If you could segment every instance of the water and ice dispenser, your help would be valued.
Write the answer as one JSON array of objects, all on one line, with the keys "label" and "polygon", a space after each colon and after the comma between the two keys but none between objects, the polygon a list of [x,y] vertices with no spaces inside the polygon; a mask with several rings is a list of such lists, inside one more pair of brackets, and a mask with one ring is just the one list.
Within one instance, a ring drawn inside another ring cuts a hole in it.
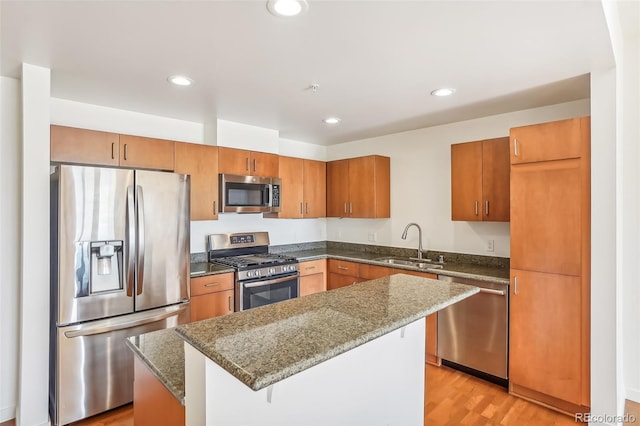
[{"label": "water and ice dispenser", "polygon": [[119,240],[113,241],[108,240],[106,241],[100,241],[78,242],[76,245],[76,297],[83,297],[98,293],[124,290],[123,257],[123,241]]}]

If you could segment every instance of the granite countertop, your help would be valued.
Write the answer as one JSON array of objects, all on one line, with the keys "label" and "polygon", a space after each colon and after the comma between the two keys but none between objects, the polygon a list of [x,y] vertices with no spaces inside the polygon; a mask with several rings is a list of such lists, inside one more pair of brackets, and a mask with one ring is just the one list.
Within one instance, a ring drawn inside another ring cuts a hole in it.
[{"label": "granite countertop", "polygon": [[279,303],[176,327],[176,332],[197,349],[253,390],[259,390],[426,316],[478,292],[476,287],[401,274],[390,276]]},{"label": "granite countertop", "polygon": [[142,335],[130,337],[126,339],[126,343],[132,350],[143,362],[160,382],[167,388],[183,406],[185,402],[184,341],[176,333],[174,328],[147,333]]},{"label": "granite countertop", "polygon": [[391,265],[381,262],[375,261],[376,258],[387,257],[383,254],[357,251],[351,251],[334,248],[319,248],[315,249],[286,252],[286,254],[295,257],[300,261],[304,261],[328,258],[339,259],[395,268],[408,270],[425,272],[456,277],[466,278],[509,285],[509,269],[499,267],[457,262],[453,261],[442,264],[443,268],[419,268],[397,264]]},{"label": "granite countertop", "polygon": [[234,268],[227,266],[213,263],[205,262],[196,262],[190,264],[190,277],[193,278],[210,275],[227,273],[231,273],[236,272]]}]

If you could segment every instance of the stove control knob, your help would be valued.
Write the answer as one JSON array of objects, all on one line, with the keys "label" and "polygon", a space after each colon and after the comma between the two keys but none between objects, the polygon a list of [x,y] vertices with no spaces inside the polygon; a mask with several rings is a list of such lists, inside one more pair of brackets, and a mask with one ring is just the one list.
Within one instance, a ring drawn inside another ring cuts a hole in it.
[{"label": "stove control knob", "polygon": [[255,274],[258,278],[261,274],[261,271],[259,270],[258,269],[255,273]]},{"label": "stove control knob", "polygon": [[269,268],[268,272],[270,273],[268,274],[275,274],[276,270],[275,272],[275,268]]}]

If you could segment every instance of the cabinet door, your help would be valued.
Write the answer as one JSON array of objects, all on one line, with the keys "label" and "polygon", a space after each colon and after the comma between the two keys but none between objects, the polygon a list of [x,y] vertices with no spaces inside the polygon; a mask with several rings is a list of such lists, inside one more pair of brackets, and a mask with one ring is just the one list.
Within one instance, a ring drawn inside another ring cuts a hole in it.
[{"label": "cabinet door", "polygon": [[349,160],[339,160],[326,163],[327,194],[326,203],[327,217],[348,217],[349,189]]},{"label": "cabinet door", "polygon": [[482,141],[482,221],[509,221],[510,217],[510,172],[509,149],[509,138],[505,137]]},{"label": "cabinet door", "polygon": [[326,163],[321,161],[308,160],[304,159],[303,162],[304,212],[304,217],[325,217],[327,212],[326,181]]},{"label": "cabinet door", "polygon": [[327,280],[327,289],[330,290],[339,288],[351,285],[362,281],[363,280],[357,277],[342,274],[334,273],[329,272]]},{"label": "cabinet door", "polygon": [[[185,408],[167,388],[158,379],[137,356],[133,356],[134,362],[133,401],[133,424],[140,426],[155,425],[164,425],[181,426],[185,425]],[[117,420],[114,417],[113,422],[107,421],[104,423],[101,421],[89,422],[95,424],[103,424],[108,423],[117,424],[121,424],[130,423],[123,420]]]},{"label": "cabinet door", "polygon": [[54,125],[50,125],[50,158],[52,162],[76,163],[83,164],[115,166],[119,166],[119,134],[111,133]]},{"label": "cabinet door", "polygon": [[191,321],[198,321],[227,314],[234,312],[234,290],[226,290],[192,297],[190,303],[190,317]]},{"label": "cabinet door", "polygon": [[250,160],[251,175],[267,177],[278,177],[279,159],[278,155],[274,154],[259,152],[251,152],[251,162]]},{"label": "cabinet door", "polygon": [[288,157],[282,156],[279,160],[279,170],[278,175],[282,181],[281,196],[281,210],[276,217],[283,218],[299,218],[303,217],[304,206],[303,199],[303,160],[298,158]]},{"label": "cabinet door", "polygon": [[511,164],[516,164],[572,158],[579,158],[584,154],[581,140],[590,134],[590,117],[582,117],[572,119],[513,128],[510,131],[510,152]]},{"label": "cabinet door", "polygon": [[511,269],[511,281],[509,359],[510,385],[515,392],[521,386],[578,405],[581,401],[581,320],[582,316],[580,300],[581,296],[581,283],[579,277],[575,277]]},{"label": "cabinet door", "polygon": [[581,238],[583,197],[588,195],[582,194],[580,160],[572,159],[537,163],[523,164],[511,167],[511,268],[576,276],[581,275],[582,238]]},{"label": "cabinet door", "polygon": [[157,139],[127,135],[120,135],[120,167],[139,168],[161,170],[174,171],[174,142],[169,140]]},{"label": "cabinet door", "polygon": [[223,173],[241,175],[250,175],[251,165],[250,167],[251,159],[251,152],[249,151],[225,147],[218,147],[218,167],[219,173]]},{"label": "cabinet door", "polygon": [[349,217],[366,218],[375,218],[375,184],[374,180],[375,172],[375,164],[373,156],[354,158],[349,160]]},{"label": "cabinet door", "polygon": [[326,290],[325,277],[325,273],[317,273],[317,274],[302,276],[300,278],[300,296],[303,296],[324,291]]},{"label": "cabinet door", "polygon": [[175,172],[189,174],[190,176],[190,206],[191,220],[195,221],[200,220],[217,220],[218,216],[218,148],[214,146],[177,142],[175,144]]},{"label": "cabinet door", "polygon": [[451,145],[451,198],[452,202],[451,206],[452,220],[457,221],[478,221],[482,220],[481,212],[482,208],[481,204],[482,196],[482,158],[483,152],[482,141]]}]

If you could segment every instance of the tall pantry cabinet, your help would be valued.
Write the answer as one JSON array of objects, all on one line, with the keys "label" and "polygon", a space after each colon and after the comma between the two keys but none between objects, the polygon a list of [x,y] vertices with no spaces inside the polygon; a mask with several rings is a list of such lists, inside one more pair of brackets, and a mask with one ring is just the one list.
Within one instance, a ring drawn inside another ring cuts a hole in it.
[{"label": "tall pantry cabinet", "polygon": [[534,400],[568,413],[588,412],[590,400],[590,117],[583,117],[549,123],[513,128],[510,133],[511,180],[510,187],[511,276],[509,361],[510,365],[510,393]]}]

